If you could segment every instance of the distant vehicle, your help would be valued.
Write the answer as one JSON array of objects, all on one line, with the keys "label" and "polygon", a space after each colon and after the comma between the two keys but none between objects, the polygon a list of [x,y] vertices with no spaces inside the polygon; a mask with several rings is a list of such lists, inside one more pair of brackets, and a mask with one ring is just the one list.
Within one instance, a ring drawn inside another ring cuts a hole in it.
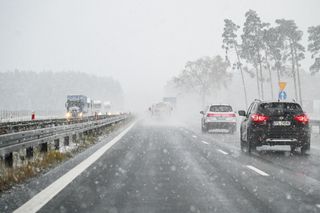
[{"label": "distant vehicle", "polygon": [[173,108],[177,107],[176,106],[177,98],[175,97],[163,97],[163,102],[165,102],[170,103]]},{"label": "distant vehicle", "polygon": [[103,105],[103,113],[106,114],[111,114],[111,103],[109,102],[104,102]]},{"label": "distant vehicle", "polygon": [[92,110],[95,115],[102,115],[103,111],[103,106],[101,101],[99,100],[95,100],[93,101]]},{"label": "distant vehicle", "polygon": [[229,133],[233,134],[236,130],[236,115],[231,106],[226,104],[213,104],[215,105],[210,105],[205,108],[204,111],[199,112],[203,115],[201,121],[201,128],[202,132],[210,132],[208,131],[213,130],[220,129],[218,130],[224,129],[229,131]]},{"label": "distant vehicle", "polygon": [[89,108],[88,99],[86,96],[82,95],[68,95],[67,97],[67,101],[65,104],[65,106],[67,110],[66,117],[69,118],[81,118],[88,112]]},{"label": "distant vehicle", "polygon": [[170,103],[166,102],[160,102],[156,104],[151,107],[150,109],[152,116],[157,117],[165,117],[170,116],[173,110],[173,108]]},{"label": "distant vehicle", "polygon": [[294,102],[267,102],[256,100],[249,107],[247,112],[242,110],[238,112],[240,116],[244,116],[244,120],[242,121],[240,130],[241,134],[240,139],[241,150],[247,150],[249,153],[257,147],[264,145],[288,145],[291,147],[291,151],[294,151],[297,147],[301,147],[301,153],[304,154],[310,150],[310,133],[309,120],[299,104]]}]

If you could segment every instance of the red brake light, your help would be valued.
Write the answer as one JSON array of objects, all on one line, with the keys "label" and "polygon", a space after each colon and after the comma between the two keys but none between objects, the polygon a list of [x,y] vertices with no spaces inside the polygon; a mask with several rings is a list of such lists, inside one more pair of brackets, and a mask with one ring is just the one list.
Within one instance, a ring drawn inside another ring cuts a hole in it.
[{"label": "red brake light", "polygon": [[302,115],[298,115],[294,117],[294,121],[295,120],[301,123],[306,124],[309,122],[309,119],[307,115],[305,114],[300,114]]},{"label": "red brake light", "polygon": [[267,121],[269,118],[270,117],[260,114],[254,114],[250,116],[252,117],[251,118],[253,122],[260,123]]}]

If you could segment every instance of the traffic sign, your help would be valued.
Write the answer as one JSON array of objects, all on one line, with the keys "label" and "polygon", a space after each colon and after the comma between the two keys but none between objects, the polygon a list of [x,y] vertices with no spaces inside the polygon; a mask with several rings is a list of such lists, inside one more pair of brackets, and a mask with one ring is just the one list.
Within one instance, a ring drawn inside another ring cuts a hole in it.
[{"label": "traffic sign", "polygon": [[283,91],[285,88],[287,83],[285,82],[279,82],[279,86],[281,91]]},{"label": "traffic sign", "polygon": [[279,94],[278,98],[280,99],[278,100],[286,100],[287,99],[287,95],[285,91],[281,91]]}]

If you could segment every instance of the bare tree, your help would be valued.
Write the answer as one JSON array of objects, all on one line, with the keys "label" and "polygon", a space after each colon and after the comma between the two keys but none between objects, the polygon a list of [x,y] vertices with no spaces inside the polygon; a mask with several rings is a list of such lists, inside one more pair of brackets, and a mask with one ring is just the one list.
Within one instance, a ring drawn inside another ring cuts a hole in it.
[{"label": "bare tree", "polygon": [[183,93],[192,92],[198,94],[201,98],[202,104],[204,107],[206,100],[206,96],[210,94],[215,90],[220,88],[222,86],[226,86],[226,82],[230,79],[230,75],[227,71],[228,64],[224,61],[221,56],[216,56],[212,58],[208,57],[200,58],[195,61],[191,61],[187,62],[184,69],[180,74],[180,75],[174,78],[174,82],[176,87],[180,88]]},{"label": "bare tree", "polygon": [[245,97],[245,105],[247,109],[248,103],[246,87],[242,65],[240,57],[239,46],[240,46],[237,41],[237,30],[241,27],[232,22],[232,20],[226,19],[223,21],[225,22],[224,31],[222,35],[223,39],[223,43],[222,47],[225,49],[226,53],[226,61],[229,62],[228,64],[230,65],[230,61],[228,55],[228,51],[233,49],[236,55],[237,59],[236,68],[240,70],[242,81],[243,88],[243,92]]},{"label": "bare tree", "polygon": [[309,27],[308,30],[309,35],[308,40],[309,42],[308,49],[311,53],[312,54],[311,56],[313,60],[314,58],[314,63],[312,64],[310,68],[311,74],[314,74],[320,71],[320,25],[313,27]]},{"label": "bare tree", "polygon": [[243,35],[241,36],[242,40],[242,57],[249,63],[251,63],[256,70],[257,80],[257,84],[258,94],[260,98],[264,99],[264,92],[263,81],[264,81],[262,65],[263,61],[262,60],[262,52],[264,48],[263,35],[263,28],[269,24],[262,23],[260,18],[256,12],[250,9],[245,15],[246,19],[243,29]]},{"label": "bare tree", "polygon": [[291,60],[292,71],[292,75],[294,83],[294,87],[295,97],[302,105],[302,96],[301,87],[300,72],[299,68],[300,66],[299,61],[300,61],[305,58],[304,54],[305,50],[304,46],[299,43],[301,41],[303,33],[300,29],[299,31],[298,28],[293,20],[278,19],[276,22],[278,24],[277,29],[281,35],[282,39],[284,43],[283,48],[285,53],[283,57],[285,60],[287,59]]}]

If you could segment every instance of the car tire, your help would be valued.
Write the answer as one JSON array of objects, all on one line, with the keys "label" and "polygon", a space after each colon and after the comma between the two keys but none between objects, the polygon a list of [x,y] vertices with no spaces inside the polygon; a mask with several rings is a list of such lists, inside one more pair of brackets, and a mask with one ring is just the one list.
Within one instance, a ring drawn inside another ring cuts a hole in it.
[{"label": "car tire", "polygon": [[291,145],[290,148],[291,153],[295,152],[295,151],[297,147],[296,145]]},{"label": "car tire", "polygon": [[240,140],[240,147],[242,152],[245,152],[246,143],[241,139]]},{"label": "car tire", "polygon": [[308,155],[308,154],[310,150],[310,143],[308,143],[304,144],[301,148],[301,154],[304,155]]},{"label": "car tire", "polygon": [[240,147],[242,152],[246,152],[246,141],[243,140],[242,129],[240,129]]},{"label": "car tire", "polygon": [[206,125],[201,125],[201,127],[202,133],[206,133],[207,132],[207,128]]},{"label": "car tire", "polygon": [[251,154],[251,152],[256,150],[256,145],[254,145],[252,137],[250,133],[248,131],[247,134],[247,139],[246,144],[247,146],[248,154]]}]

